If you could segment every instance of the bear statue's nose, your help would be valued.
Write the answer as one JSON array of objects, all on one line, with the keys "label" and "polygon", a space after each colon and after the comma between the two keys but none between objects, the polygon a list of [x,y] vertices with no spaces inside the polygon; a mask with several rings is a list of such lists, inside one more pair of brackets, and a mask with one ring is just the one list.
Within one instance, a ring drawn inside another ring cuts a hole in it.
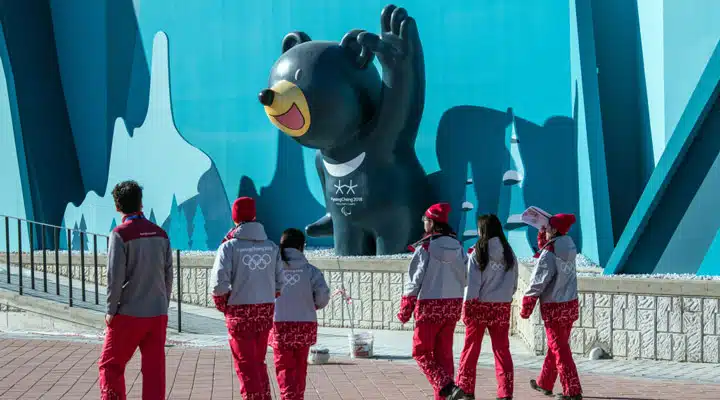
[{"label": "bear statue's nose", "polygon": [[269,89],[264,89],[258,95],[260,103],[264,105],[265,106],[271,106],[273,102],[275,94],[273,90]]}]

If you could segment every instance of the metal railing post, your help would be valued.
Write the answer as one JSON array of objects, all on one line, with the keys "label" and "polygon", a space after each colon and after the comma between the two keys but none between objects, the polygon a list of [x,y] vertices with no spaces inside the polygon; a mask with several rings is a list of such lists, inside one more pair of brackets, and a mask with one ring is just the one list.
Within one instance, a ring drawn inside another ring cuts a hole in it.
[{"label": "metal railing post", "polygon": [[86,293],[85,280],[86,276],[85,269],[85,259],[84,261],[85,246],[84,242],[85,238],[85,232],[81,231],[79,232],[80,246],[80,253],[81,275],[81,297],[83,302],[87,301],[86,300]]},{"label": "metal railing post", "polygon": [[93,249],[94,271],[94,282],[95,300],[95,304],[99,306],[99,287],[98,266],[98,262],[97,235],[93,234]]},{"label": "metal railing post", "polygon": [[68,235],[67,233],[68,239],[67,241],[68,245],[68,250],[67,248],[68,254],[68,302],[70,307],[74,306],[73,305],[73,301],[72,268],[72,230],[68,229]]},{"label": "metal railing post", "polygon": [[60,258],[59,253],[61,229],[55,227],[53,236],[54,236],[55,261],[55,283],[56,295],[60,297]]},{"label": "metal railing post", "polygon": [[47,285],[47,269],[46,236],[46,226],[42,224],[41,229],[41,236],[42,234],[41,243],[42,249],[43,271],[43,289],[46,294],[48,290]]},{"label": "metal railing post", "polygon": [[177,308],[178,316],[177,314],[178,322],[178,332],[182,332],[182,314],[181,310],[182,296],[182,290],[181,269],[180,254],[180,250],[176,250],[176,255],[177,285]]},{"label": "metal railing post", "polygon": [[5,216],[5,225],[6,247],[6,267],[7,283],[10,284],[11,282],[11,270],[10,268],[11,264],[10,255],[11,257],[10,246],[10,240],[9,217]]},{"label": "metal railing post", "polygon": [[18,269],[19,273],[18,280],[18,286],[19,294],[22,295],[23,293],[23,273],[22,250],[22,222],[19,218],[17,223],[18,229]]},{"label": "metal railing post", "polygon": [[34,243],[34,235],[33,228],[34,228],[33,224],[28,221],[29,244],[30,260],[30,264],[31,268],[30,272],[31,284],[31,289],[34,290],[35,288],[35,273],[34,252],[35,248]]}]

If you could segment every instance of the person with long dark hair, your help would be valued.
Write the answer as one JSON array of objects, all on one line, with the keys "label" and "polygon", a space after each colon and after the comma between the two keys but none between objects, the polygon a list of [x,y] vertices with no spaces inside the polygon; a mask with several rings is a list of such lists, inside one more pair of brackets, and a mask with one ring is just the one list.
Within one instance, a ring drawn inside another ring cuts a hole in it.
[{"label": "person with long dark hair", "polygon": [[330,299],[330,290],[321,271],[308,262],[303,253],[305,246],[305,237],[302,231],[291,227],[283,232],[280,242],[280,253],[283,263],[284,285],[282,295],[276,300],[273,327],[270,334],[269,343],[272,348],[281,400],[303,400],[306,386],[308,358],[310,347],[317,341],[317,319],[316,310],[326,307]]},{"label": "person with long dark hair", "polygon": [[413,314],[415,318],[412,355],[435,390],[435,399],[457,400],[464,398],[464,393],[454,382],[453,338],[455,328],[461,313],[463,292],[466,281],[465,265],[467,257],[462,245],[456,238],[448,223],[450,207],[446,202],[431,206],[423,216],[425,236],[411,248],[414,253],[410,263],[408,274],[409,278],[405,288],[397,317],[403,324],[408,322]]},{"label": "person with long dark hair", "polygon": [[279,247],[268,238],[262,224],[256,221],[256,210],[254,198],[242,197],[233,202],[232,217],[236,226],[231,232],[231,237],[222,243],[217,252],[210,279],[213,298],[217,309],[224,314],[228,330],[230,347],[240,385],[242,399],[271,400],[271,392],[265,359],[267,354],[268,338],[273,322],[275,299],[281,292],[284,283],[282,262]]},{"label": "person with long dark hair", "polygon": [[570,344],[570,337],[573,323],[579,318],[579,309],[576,264],[577,249],[571,237],[566,234],[577,219],[571,214],[557,214],[550,218],[548,227],[541,230],[541,234],[544,238],[539,237],[540,253],[530,279],[530,283],[522,302],[521,317],[525,319],[530,317],[539,299],[540,311],[545,326],[548,348],[538,380],[530,380],[530,387],[546,395],[551,395],[559,374],[563,392],[556,397],[562,400],[582,400],[582,390],[576,366],[573,359]]},{"label": "person with long dark hair", "polygon": [[468,281],[463,308],[463,321],[466,327],[465,341],[460,360],[457,382],[466,394],[465,399],[475,399],[476,368],[486,327],[490,335],[495,361],[498,400],[512,399],[514,374],[512,357],[510,351],[509,335],[512,298],[517,289],[518,275],[518,264],[514,253],[505,236],[501,222],[495,214],[478,216],[477,222],[478,240],[470,250],[470,255],[467,266]]}]

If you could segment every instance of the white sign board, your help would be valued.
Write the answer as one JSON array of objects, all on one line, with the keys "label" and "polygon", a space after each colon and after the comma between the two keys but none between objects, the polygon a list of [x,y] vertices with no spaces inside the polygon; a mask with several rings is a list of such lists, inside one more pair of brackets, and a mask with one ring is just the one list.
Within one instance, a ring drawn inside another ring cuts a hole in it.
[{"label": "white sign board", "polygon": [[545,211],[535,206],[532,206],[523,212],[522,217],[522,221],[527,224],[534,227],[539,230],[548,225],[551,215]]}]

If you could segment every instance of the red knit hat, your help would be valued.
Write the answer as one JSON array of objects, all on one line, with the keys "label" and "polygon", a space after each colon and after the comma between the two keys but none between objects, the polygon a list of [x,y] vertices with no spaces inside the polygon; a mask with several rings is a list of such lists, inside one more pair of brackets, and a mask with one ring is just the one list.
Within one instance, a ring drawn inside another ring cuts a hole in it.
[{"label": "red knit hat", "polygon": [[575,215],[571,214],[556,214],[550,218],[549,223],[551,227],[555,229],[561,234],[567,234],[571,227],[576,221]]},{"label": "red knit hat", "polygon": [[234,201],[232,208],[232,217],[233,221],[237,224],[244,222],[248,222],[256,220],[256,209],[255,200],[249,197],[240,197]]},{"label": "red knit hat", "polygon": [[449,219],[449,215],[451,208],[448,203],[439,203],[431,206],[427,209],[425,213],[425,217],[435,222],[448,223]]}]

